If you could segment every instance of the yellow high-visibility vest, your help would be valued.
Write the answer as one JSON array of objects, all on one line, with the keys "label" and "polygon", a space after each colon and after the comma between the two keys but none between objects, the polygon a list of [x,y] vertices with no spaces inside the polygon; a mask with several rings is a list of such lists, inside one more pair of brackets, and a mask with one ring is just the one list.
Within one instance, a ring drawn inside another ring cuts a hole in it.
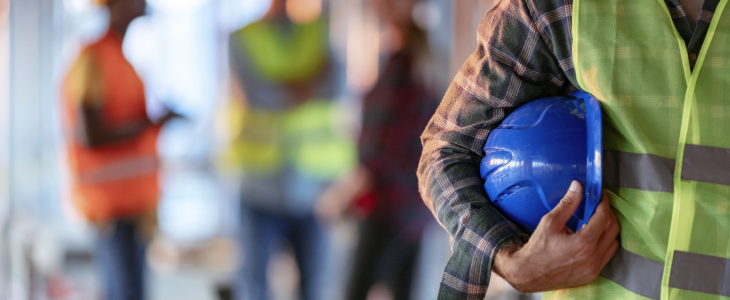
[{"label": "yellow high-visibility vest", "polygon": [[[313,99],[294,107],[273,109],[243,105],[237,102],[230,104],[227,108],[228,119],[233,133],[233,142],[227,154],[228,163],[240,167],[250,174],[269,175],[280,171],[284,165],[289,165],[305,175],[326,180],[339,176],[351,168],[355,162],[355,147],[354,140],[338,131],[335,122],[338,112],[334,103],[325,99]],[[265,20],[253,23],[238,31],[231,36],[233,43],[237,43],[245,60],[258,75],[285,88],[287,84],[311,80],[324,67],[327,56],[326,25],[323,20],[319,19],[311,23],[303,25],[291,24],[289,30],[283,30],[273,23]],[[256,99],[265,101],[278,99]]]},{"label": "yellow high-visibility vest", "polygon": [[544,293],[545,299],[730,299],[730,133],[730,14],[724,0],[718,5],[694,68],[691,69],[685,43],[674,28],[672,18],[663,0],[575,0],[573,4],[573,57],[579,87],[599,99],[604,110],[604,184],[621,227],[621,248],[594,283],[583,287]]},{"label": "yellow high-visibility vest", "polygon": [[234,140],[226,154],[227,163],[241,167],[250,174],[268,175],[281,170],[284,164],[290,165],[301,174],[323,180],[329,180],[342,175],[353,168],[356,163],[356,144],[353,137],[343,130],[337,128],[337,121],[341,119],[342,111],[330,100],[312,100],[289,111],[254,110],[235,103],[226,109]]},{"label": "yellow high-visibility vest", "polygon": [[312,100],[298,107],[287,114],[283,124],[285,139],[290,147],[286,147],[287,157],[297,171],[308,176],[324,180],[328,180],[341,176],[355,166],[357,159],[356,155],[357,151],[354,139],[348,132],[337,128],[337,122],[342,120],[342,111],[330,100]]},{"label": "yellow high-visibility vest", "polygon": [[283,32],[275,23],[265,20],[255,22],[234,33],[232,37],[233,41],[239,44],[239,49],[245,50],[249,58],[247,62],[252,63],[256,71],[269,80],[284,83],[305,80],[309,79],[322,69],[328,55],[326,29],[326,24],[321,18],[310,23],[301,25],[292,22],[289,32]]}]

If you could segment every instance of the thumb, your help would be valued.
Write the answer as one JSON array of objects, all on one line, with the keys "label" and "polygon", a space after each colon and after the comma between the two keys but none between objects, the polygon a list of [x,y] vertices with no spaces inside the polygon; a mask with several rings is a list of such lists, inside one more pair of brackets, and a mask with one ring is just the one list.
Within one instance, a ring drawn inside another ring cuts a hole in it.
[{"label": "thumb", "polygon": [[582,199],[582,185],[576,180],[572,181],[568,191],[558,204],[548,215],[552,222],[556,228],[562,229],[578,207]]}]

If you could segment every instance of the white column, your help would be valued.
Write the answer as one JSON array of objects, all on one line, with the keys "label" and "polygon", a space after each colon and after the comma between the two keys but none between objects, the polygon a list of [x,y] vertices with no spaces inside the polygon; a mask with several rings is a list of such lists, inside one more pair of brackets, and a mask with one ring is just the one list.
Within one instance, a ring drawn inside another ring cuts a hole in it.
[{"label": "white column", "polygon": [[[5,18],[7,27],[0,34],[7,42],[0,52],[0,67],[0,79],[9,77],[0,84],[0,140],[5,147],[0,153],[0,182],[5,182],[7,188],[0,188],[0,200],[9,204],[10,226],[3,230],[4,235],[0,243],[8,243],[7,248],[0,248],[2,273],[7,278],[0,278],[0,299],[29,299],[31,267],[29,261],[29,242],[33,235],[29,227],[24,226],[32,217],[45,218],[60,211],[58,187],[58,165],[57,161],[60,135],[60,123],[58,113],[58,89],[57,79],[59,75],[61,20],[61,0],[10,0],[9,18]],[[9,0],[0,0],[7,4]]]},{"label": "white column", "polygon": [[[10,8],[9,0],[0,0],[0,244],[7,244],[7,231],[10,193],[9,195],[10,185],[9,181],[10,161],[9,151],[10,105],[9,101],[10,59],[10,27],[9,12]],[[6,298],[7,294],[7,268],[0,268],[0,298]],[[0,267],[8,265],[7,252],[7,247],[0,245]]]},{"label": "white column", "polygon": [[496,2],[495,0],[460,0],[453,2],[454,21],[453,26],[454,34],[452,46],[451,64],[450,71],[455,76],[469,56],[477,49],[477,37],[476,33],[478,25],[485,13],[493,7]]}]

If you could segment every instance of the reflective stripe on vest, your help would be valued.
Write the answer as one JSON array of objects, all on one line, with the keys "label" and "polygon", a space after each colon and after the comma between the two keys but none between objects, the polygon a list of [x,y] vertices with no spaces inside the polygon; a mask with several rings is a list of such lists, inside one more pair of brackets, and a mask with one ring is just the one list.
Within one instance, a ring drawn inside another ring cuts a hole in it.
[{"label": "reflective stripe on vest", "polygon": [[[604,185],[607,187],[628,188],[646,191],[663,192],[674,192],[673,183],[675,159],[666,158],[651,154],[644,153],[642,154],[617,151],[604,151]],[[682,173],[682,179],[685,180],[718,184],[730,186],[730,149],[697,145],[687,144],[684,151]]]},{"label": "reflective stripe on vest", "polygon": [[352,169],[356,163],[357,159],[356,143],[342,131],[337,129],[337,120],[343,115],[336,103],[330,100],[322,99],[320,100],[311,100],[290,111],[283,120],[283,130],[288,144],[287,155],[290,161],[297,170],[306,176],[323,180],[331,180],[340,176]]},{"label": "reflective stripe on vest", "polygon": [[96,184],[132,178],[148,174],[157,172],[159,165],[159,160],[157,156],[145,156],[132,158],[107,164],[92,171],[84,172],[77,174],[77,182],[83,184]]},{"label": "reflective stripe on vest", "polygon": [[284,111],[257,110],[232,102],[228,109],[230,125],[234,139],[226,154],[227,163],[241,168],[250,175],[269,176],[281,170],[285,165],[292,166],[301,174],[321,180],[330,180],[339,176],[350,170],[356,164],[356,142],[338,129],[336,120],[341,114],[335,102],[324,99],[317,100],[313,99],[292,109]]},{"label": "reflective stripe on vest", "polygon": [[[730,297],[730,259],[680,251],[675,251],[670,280],[669,287],[704,293]],[[632,292],[651,299],[659,299],[661,295],[661,284],[663,273],[664,263],[649,259],[628,251],[620,247],[616,254],[601,272],[601,276],[614,282]]]},{"label": "reflective stripe on vest", "polygon": [[286,112],[250,108],[236,101],[230,101],[226,111],[231,131],[232,143],[225,153],[225,158],[228,164],[237,168],[242,168],[251,174],[268,175],[274,174],[280,170],[284,162],[283,148],[281,138],[281,124]]},{"label": "reflective stripe on vest", "polygon": [[604,170],[604,186],[609,187],[628,188],[646,191],[665,192],[673,192],[673,178],[675,159],[664,158],[656,155],[646,153],[642,154],[614,151],[604,151],[604,158],[603,162]]},{"label": "reflective stripe on vest", "polygon": [[725,185],[730,185],[730,149],[724,148],[687,144],[685,148],[682,170],[682,179],[686,180],[711,183]]},{"label": "reflective stripe on vest", "polygon": [[543,297],[559,299],[728,299],[730,288],[730,147],[727,131],[730,127],[730,72],[730,17],[726,0],[721,0],[714,14],[694,68],[690,68],[686,45],[677,32],[664,0],[574,0],[573,5],[573,60],[579,87],[599,99],[604,109],[604,185],[621,227],[620,239],[622,248],[606,267],[597,281],[587,286],[545,293]]},{"label": "reflective stripe on vest", "polygon": [[599,275],[614,282],[632,292],[651,299],[659,299],[661,291],[661,283],[664,264],[660,262],[644,257],[626,250],[621,246]]}]

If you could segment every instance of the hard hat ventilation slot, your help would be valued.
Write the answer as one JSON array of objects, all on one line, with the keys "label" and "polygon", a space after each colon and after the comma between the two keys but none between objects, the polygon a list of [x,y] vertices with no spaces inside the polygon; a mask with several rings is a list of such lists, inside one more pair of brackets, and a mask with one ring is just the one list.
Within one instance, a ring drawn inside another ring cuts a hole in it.
[{"label": "hard hat ventilation slot", "polygon": [[529,129],[536,126],[542,122],[548,112],[552,107],[561,104],[559,103],[551,103],[543,108],[541,113],[537,118],[533,115],[522,116],[518,117],[513,120],[506,120],[498,127],[496,129],[521,130]]},{"label": "hard hat ventilation slot", "polygon": [[513,158],[513,155],[511,151],[504,149],[486,149],[484,159],[482,159],[481,166],[482,179],[485,180],[495,172],[502,168],[511,162]]},{"label": "hard hat ventilation slot", "polygon": [[510,187],[506,189],[493,200],[494,203],[498,203],[504,200],[517,192],[522,189],[526,188],[526,186],[515,185]]}]

